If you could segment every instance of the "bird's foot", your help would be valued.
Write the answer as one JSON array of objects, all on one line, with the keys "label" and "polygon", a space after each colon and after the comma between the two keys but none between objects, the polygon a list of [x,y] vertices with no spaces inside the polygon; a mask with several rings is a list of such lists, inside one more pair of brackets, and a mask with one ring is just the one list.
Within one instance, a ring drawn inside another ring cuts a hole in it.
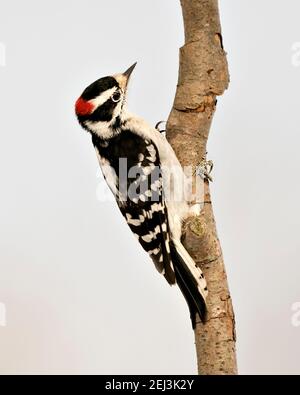
[{"label": "bird's foot", "polygon": [[207,161],[206,156],[204,156],[198,166],[196,166],[196,169],[195,174],[201,177],[205,180],[212,182],[213,180],[211,175],[214,165],[212,160],[208,160]]}]

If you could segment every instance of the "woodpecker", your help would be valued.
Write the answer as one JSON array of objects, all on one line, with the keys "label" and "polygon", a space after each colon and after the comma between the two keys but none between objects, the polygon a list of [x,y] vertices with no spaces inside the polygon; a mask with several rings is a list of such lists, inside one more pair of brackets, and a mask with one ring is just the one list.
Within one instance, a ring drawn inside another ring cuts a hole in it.
[{"label": "woodpecker", "polygon": [[[178,192],[178,186],[190,184],[172,148],[164,136],[156,129],[147,124],[143,119],[130,113],[127,109],[126,99],[129,80],[136,63],[123,73],[104,77],[94,82],[85,89],[75,104],[75,112],[80,125],[91,135],[93,143],[104,178],[114,195],[119,208],[127,223],[143,248],[149,255],[153,261],[157,270],[162,274],[170,285],[177,283],[187,302],[189,308],[193,328],[195,328],[197,312],[204,323],[206,312],[206,299],[208,292],[205,278],[200,268],[185,249],[181,241],[183,220],[192,215],[198,215],[200,210],[199,205],[190,203],[184,194]],[[169,175],[171,169],[176,169],[174,174]]]}]

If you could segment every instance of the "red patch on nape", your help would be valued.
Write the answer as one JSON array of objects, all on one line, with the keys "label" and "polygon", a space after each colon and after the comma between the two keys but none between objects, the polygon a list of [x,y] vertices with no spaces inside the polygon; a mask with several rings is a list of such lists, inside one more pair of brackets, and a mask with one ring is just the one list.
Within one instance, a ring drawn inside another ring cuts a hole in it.
[{"label": "red patch on nape", "polygon": [[80,98],[76,101],[75,108],[76,114],[79,115],[83,116],[88,115],[92,113],[94,109],[94,105],[87,101],[81,98]]}]

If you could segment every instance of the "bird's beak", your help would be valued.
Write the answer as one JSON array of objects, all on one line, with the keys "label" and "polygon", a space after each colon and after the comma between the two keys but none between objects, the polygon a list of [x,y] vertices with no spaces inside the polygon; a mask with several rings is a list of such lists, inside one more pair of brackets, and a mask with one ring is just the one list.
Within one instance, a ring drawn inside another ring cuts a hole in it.
[{"label": "bird's beak", "polygon": [[127,69],[123,74],[127,80],[128,81],[133,71],[136,66],[137,62],[135,62],[132,66]]},{"label": "bird's beak", "polygon": [[135,63],[129,68],[124,73],[115,75],[114,78],[116,79],[119,84],[120,88],[126,93],[129,80],[132,73],[137,63]]}]

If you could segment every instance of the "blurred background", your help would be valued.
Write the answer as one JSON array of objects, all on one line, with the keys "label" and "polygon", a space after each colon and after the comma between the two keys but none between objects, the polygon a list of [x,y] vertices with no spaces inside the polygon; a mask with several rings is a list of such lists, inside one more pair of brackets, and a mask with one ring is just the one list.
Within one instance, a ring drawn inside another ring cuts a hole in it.
[{"label": "blurred background", "polygon": [[[78,125],[74,115],[74,102],[88,84],[103,76],[123,71],[137,60],[138,65],[131,81],[129,108],[153,124],[168,117],[176,88],[178,65],[178,48],[184,44],[183,27],[179,0],[133,0],[108,2],[100,0],[52,2],[0,0],[0,299],[0,373],[87,374],[195,374],[197,370],[193,335],[185,302],[177,288],[170,288],[131,234],[113,201],[100,201],[105,189],[90,138]],[[300,374],[300,267],[299,263],[300,189],[297,173],[300,163],[299,150],[300,36],[300,1],[255,0],[239,2],[228,0],[220,2],[224,45],[228,55],[231,78],[230,88],[219,101],[210,136],[208,157],[215,163],[212,193],[219,234],[222,244],[236,316],[239,371],[243,374]]]}]

